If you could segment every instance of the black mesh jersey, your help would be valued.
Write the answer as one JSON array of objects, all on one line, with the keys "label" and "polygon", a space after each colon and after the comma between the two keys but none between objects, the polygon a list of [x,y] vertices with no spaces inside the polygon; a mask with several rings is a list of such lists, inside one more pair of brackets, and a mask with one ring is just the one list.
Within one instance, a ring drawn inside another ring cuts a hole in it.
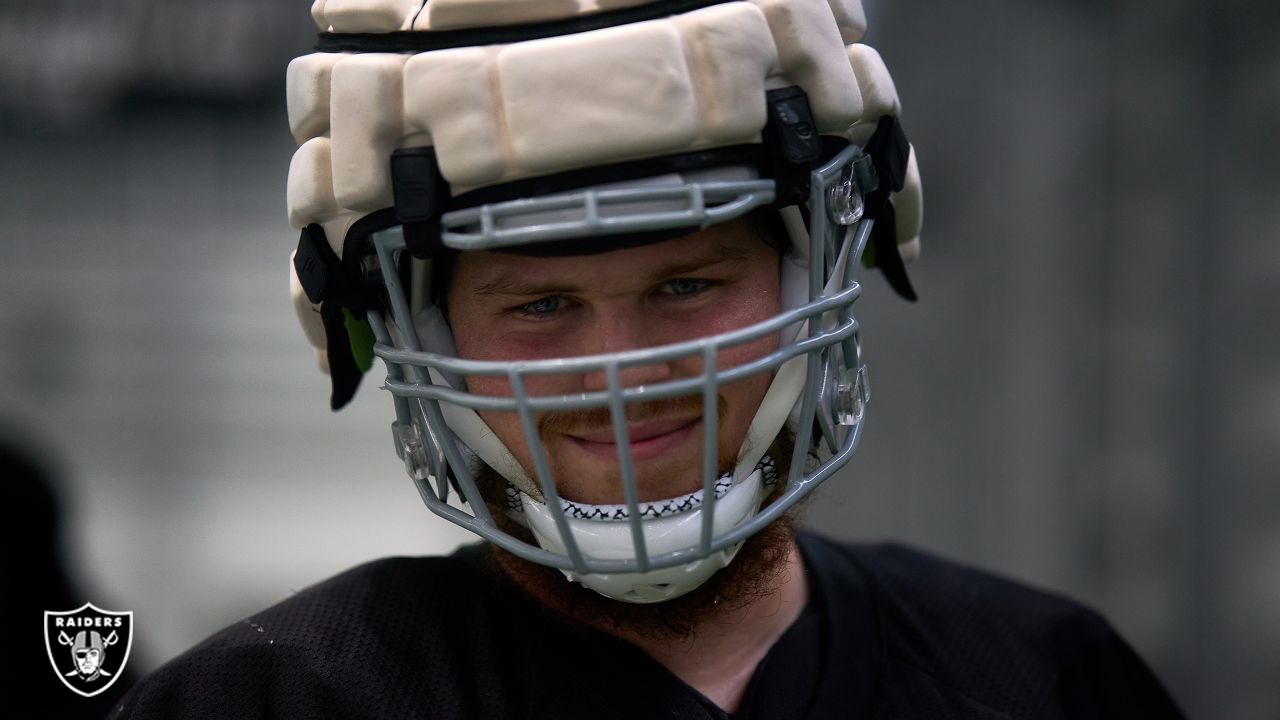
[{"label": "black mesh jersey", "polygon": [[[474,545],[443,558],[389,558],[355,567],[215,635],[141,681],[114,711],[115,718],[336,718],[723,719],[731,717],[630,644],[552,617],[489,569],[487,545]],[[1073,602],[895,545],[844,545],[803,533],[798,540],[814,590],[812,603],[759,664],[736,718],[944,719],[1173,718],[1183,717],[1149,669],[1099,615]]]}]

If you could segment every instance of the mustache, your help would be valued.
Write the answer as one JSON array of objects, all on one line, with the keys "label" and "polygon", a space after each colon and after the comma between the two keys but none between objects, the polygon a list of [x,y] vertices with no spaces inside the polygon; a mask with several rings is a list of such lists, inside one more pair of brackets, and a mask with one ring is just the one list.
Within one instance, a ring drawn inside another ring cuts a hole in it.
[{"label": "mustache", "polygon": [[[588,408],[577,410],[549,412],[538,419],[537,426],[540,435],[557,434],[581,434],[612,427],[613,417],[609,408]],[[626,406],[626,420],[631,423],[638,423],[688,417],[705,414],[702,395],[690,395],[670,399],[645,402]],[[717,421],[723,421],[727,410],[726,399],[721,395],[717,395]]]}]

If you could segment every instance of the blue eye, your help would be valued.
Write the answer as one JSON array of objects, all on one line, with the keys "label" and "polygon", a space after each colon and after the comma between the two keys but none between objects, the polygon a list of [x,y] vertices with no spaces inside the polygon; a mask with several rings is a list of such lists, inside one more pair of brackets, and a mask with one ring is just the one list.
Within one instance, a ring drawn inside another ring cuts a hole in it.
[{"label": "blue eye", "polygon": [[544,315],[552,313],[562,308],[564,300],[559,296],[548,296],[526,304],[519,306],[518,310],[522,313],[530,315]]},{"label": "blue eye", "polygon": [[681,278],[666,282],[665,287],[667,292],[673,295],[680,296],[687,296],[696,294],[704,290],[710,285],[710,281],[704,280],[685,278]]}]

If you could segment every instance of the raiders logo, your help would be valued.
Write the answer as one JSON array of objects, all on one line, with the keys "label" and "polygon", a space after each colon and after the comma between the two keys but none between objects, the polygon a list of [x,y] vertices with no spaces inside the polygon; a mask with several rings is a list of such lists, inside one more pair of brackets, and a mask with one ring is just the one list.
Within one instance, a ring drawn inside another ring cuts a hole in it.
[{"label": "raiders logo", "polygon": [[133,611],[115,612],[100,609],[88,602],[77,610],[60,612],[44,611],[44,632],[47,652],[54,670],[63,683],[71,690],[85,697],[92,697],[106,691],[116,681],[128,660],[131,646],[133,623]]}]

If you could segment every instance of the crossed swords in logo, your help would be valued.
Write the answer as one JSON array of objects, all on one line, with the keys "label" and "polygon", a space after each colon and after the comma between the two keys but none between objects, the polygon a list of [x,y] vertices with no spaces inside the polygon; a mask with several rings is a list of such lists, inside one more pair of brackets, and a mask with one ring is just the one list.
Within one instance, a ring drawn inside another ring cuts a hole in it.
[{"label": "crossed swords in logo", "polygon": [[[82,650],[86,651],[97,649],[101,658],[101,650],[116,644],[119,640],[118,633],[113,630],[106,638],[102,638],[96,631],[91,634],[100,638],[101,646],[93,649],[92,644],[81,647],[72,647],[73,655]],[[62,646],[75,646],[76,642],[63,631],[59,633],[58,641]],[[113,675],[102,667],[100,658],[94,669],[96,673],[108,678]],[[75,667],[70,671],[62,674],[67,677],[82,675],[78,661]]]}]

